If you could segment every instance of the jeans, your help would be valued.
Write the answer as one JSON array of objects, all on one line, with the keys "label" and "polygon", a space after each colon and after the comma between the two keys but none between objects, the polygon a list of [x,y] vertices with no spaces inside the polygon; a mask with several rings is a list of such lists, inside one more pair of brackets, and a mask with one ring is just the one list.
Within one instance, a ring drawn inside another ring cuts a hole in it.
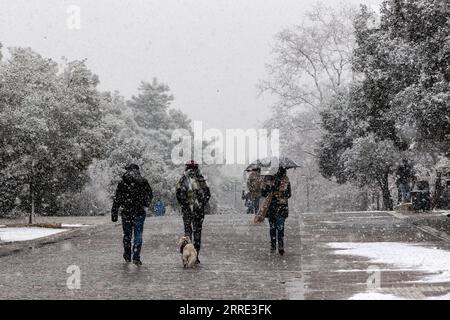
[{"label": "jeans", "polygon": [[284,234],[285,218],[283,217],[277,217],[269,216],[270,235],[271,243],[271,247],[276,249],[276,244],[278,240],[278,249],[284,249]]},{"label": "jeans", "polygon": [[141,215],[135,216],[130,215],[130,216],[122,216],[123,238],[124,254],[124,258],[131,261],[131,244],[133,233],[134,231],[133,250],[133,254],[132,259],[135,261],[140,261],[140,254],[143,240],[142,239],[144,222],[145,220],[145,215]]},{"label": "jeans", "polygon": [[257,214],[259,210],[260,204],[260,199],[261,198],[257,197],[253,199],[254,203],[254,214]]}]

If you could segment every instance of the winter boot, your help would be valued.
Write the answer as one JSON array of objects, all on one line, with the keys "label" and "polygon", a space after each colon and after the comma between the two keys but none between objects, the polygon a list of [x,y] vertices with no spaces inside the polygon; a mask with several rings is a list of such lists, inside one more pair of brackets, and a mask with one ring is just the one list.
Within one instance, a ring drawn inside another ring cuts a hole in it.
[{"label": "winter boot", "polygon": [[126,253],[124,253],[123,256],[124,260],[128,263],[132,262],[131,261],[131,255],[130,255]]},{"label": "winter boot", "polygon": [[278,244],[278,251],[281,256],[284,255],[285,251],[284,248],[284,241],[279,241]]},{"label": "winter boot", "polygon": [[137,266],[141,266],[142,264],[141,260],[133,260],[133,264],[135,264]]}]

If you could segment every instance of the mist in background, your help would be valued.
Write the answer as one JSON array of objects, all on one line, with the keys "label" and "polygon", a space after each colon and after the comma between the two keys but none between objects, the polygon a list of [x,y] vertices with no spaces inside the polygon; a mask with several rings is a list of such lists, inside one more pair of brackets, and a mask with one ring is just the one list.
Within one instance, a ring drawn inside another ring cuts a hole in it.
[{"label": "mist in background", "polygon": [[[70,60],[86,58],[88,67],[100,77],[100,90],[119,91],[126,97],[135,94],[140,81],[151,81],[154,76],[168,85],[175,97],[173,106],[183,111],[193,120],[202,120],[205,128],[217,128],[221,130],[228,128],[255,128],[268,118],[274,99],[267,95],[258,97],[257,82],[266,77],[265,65],[270,59],[273,36],[284,28],[301,23],[302,16],[309,6],[318,1],[304,0],[266,0],[224,1],[198,0],[188,1],[174,0],[164,1],[132,0],[65,1],[57,0],[2,0],[0,7],[0,41],[6,47],[19,46],[30,47],[44,56],[60,61],[63,56]],[[67,28],[68,8],[71,4],[81,8],[81,30]],[[374,0],[349,2],[373,5],[381,2]],[[333,0],[326,3],[337,6],[342,2]]]}]

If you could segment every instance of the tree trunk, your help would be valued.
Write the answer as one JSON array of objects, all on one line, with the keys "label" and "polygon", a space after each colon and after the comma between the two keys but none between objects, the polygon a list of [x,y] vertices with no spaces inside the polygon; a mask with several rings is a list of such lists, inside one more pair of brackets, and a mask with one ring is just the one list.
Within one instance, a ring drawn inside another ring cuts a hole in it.
[{"label": "tree trunk", "polygon": [[31,167],[30,184],[29,182],[30,188],[30,201],[31,205],[29,219],[29,224],[34,224],[35,220],[35,201],[34,174],[34,167],[35,163],[34,160],[32,160]]},{"label": "tree trunk", "polygon": [[34,224],[35,220],[35,197],[34,188],[33,184],[30,184],[30,196],[31,208],[29,218],[29,224]]},{"label": "tree trunk", "polygon": [[362,190],[362,197],[361,202],[360,209],[364,211],[368,210],[369,206],[369,196],[368,191],[366,188],[363,192]]},{"label": "tree trunk", "polygon": [[379,182],[382,193],[383,205],[383,210],[390,211],[394,210],[393,209],[393,203],[389,189],[388,178],[388,174],[384,174],[380,179]]},{"label": "tree trunk", "polygon": [[380,211],[380,196],[378,192],[377,191],[376,198],[376,210],[379,211]]},{"label": "tree trunk", "polygon": [[310,189],[309,180],[307,177],[306,186],[306,212],[310,213]]}]

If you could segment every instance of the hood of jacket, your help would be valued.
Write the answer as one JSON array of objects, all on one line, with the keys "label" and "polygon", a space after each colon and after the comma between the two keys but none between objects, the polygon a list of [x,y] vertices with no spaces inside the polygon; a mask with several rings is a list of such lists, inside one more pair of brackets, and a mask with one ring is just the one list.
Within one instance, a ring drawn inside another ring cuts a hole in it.
[{"label": "hood of jacket", "polygon": [[139,171],[135,170],[130,170],[123,174],[122,178],[125,183],[129,184],[135,182],[141,181],[142,179],[142,177]]}]

